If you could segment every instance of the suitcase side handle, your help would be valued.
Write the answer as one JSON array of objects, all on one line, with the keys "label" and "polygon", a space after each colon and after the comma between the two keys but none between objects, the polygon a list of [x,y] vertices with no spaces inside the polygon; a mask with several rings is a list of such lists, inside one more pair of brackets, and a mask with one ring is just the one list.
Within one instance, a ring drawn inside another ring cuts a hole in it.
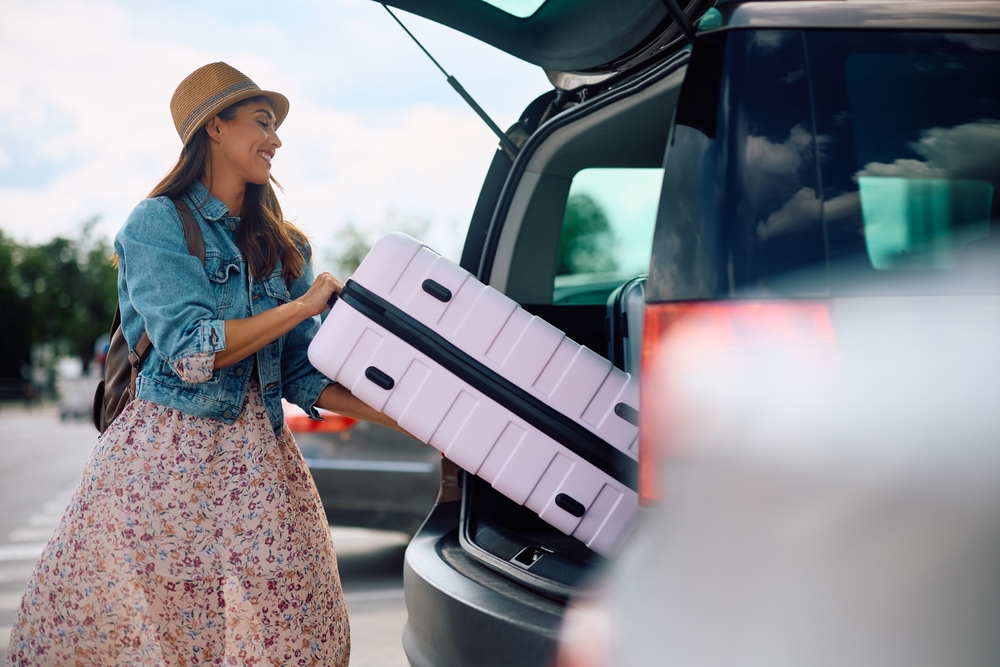
[{"label": "suitcase side handle", "polygon": [[437,300],[444,302],[450,301],[452,297],[451,291],[447,288],[439,283],[431,279],[427,279],[423,281],[422,286],[423,291],[427,293]]},{"label": "suitcase side handle", "polygon": [[365,371],[365,377],[376,385],[385,390],[391,390],[395,385],[393,378],[379,369],[373,366],[369,366]]}]

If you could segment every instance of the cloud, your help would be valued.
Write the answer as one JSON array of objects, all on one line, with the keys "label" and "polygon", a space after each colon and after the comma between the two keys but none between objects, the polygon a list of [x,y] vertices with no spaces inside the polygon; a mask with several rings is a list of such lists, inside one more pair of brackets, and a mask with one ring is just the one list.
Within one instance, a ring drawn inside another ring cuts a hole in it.
[{"label": "cloud", "polygon": [[[319,5],[291,0],[276,12],[273,3],[221,1],[203,6],[189,0],[164,5],[106,0],[7,0],[0,26],[0,198],[5,208],[0,227],[16,238],[33,242],[75,232],[81,221],[100,214],[99,232],[112,236],[137,202],[144,197],[176,160],[180,147],[167,107],[175,85],[196,67],[219,59],[231,63],[263,86],[284,92],[291,99],[291,112],[280,132],[284,144],[275,161],[274,174],[288,190],[282,201],[286,212],[319,245],[334,242],[335,231],[349,221],[383,220],[389,211],[431,219],[431,243],[458,247],[471,214],[496,145],[495,137],[455,94],[377,3],[355,0]],[[411,16],[407,21],[503,126],[515,121],[522,108],[548,86],[541,71],[447,29]]]},{"label": "cloud", "polygon": [[880,177],[938,178],[945,177],[945,170],[926,162],[914,159],[898,159],[889,164],[873,162],[867,164],[863,170],[857,172],[856,177],[865,177],[869,176]]},{"label": "cloud", "polygon": [[752,33],[753,37],[753,44],[757,47],[765,51],[773,51],[780,47],[783,43],[796,35],[792,31],[774,30],[757,30]]},{"label": "cloud", "polygon": [[996,179],[1000,172],[997,156],[1000,156],[1000,120],[981,120],[948,128],[938,127],[922,130],[918,141],[907,143],[908,148],[924,159],[901,158],[889,163],[870,162],[855,176],[883,176],[915,178]]},{"label": "cloud", "polygon": [[947,40],[953,42],[961,44],[982,52],[1000,52],[1000,39],[996,34],[980,33],[950,33],[943,35]]},{"label": "cloud", "polygon": [[803,187],[777,211],[771,214],[765,222],[758,223],[757,235],[762,241],[774,236],[807,228],[819,220],[820,210],[820,201],[814,188]]},{"label": "cloud", "polygon": [[800,125],[796,125],[790,130],[788,138],[780,144],[773,142],[766,137],[752,135],[747,138],[746,151],[746,161],[755,167],[754,171],[761,171],[769,175],[781,176],[796,175],[803,161],[808,157],[811,147],[812,134]]},{"label": "cloud", "polygon": [[764,136],[747,136],[745,148],[745,161],[754,167],[743,171],[744,188],[750,200],[758,206],[766,207],[773,212],[803,187],[800,172],[804,165],[811,164],[812,144],[812,134],[800,125],[795,125],[789,132],[788,137],[780,143],[775,142]]}]

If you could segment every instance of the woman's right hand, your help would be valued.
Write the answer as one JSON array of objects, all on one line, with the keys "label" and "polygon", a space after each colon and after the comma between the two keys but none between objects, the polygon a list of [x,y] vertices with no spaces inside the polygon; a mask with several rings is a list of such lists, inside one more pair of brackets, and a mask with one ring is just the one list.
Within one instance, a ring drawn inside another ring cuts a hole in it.
[{"label": "woman's right hand", "polygon": [[328,308],[328,303],[332,295],[341,291],[344,284],[326,271],[316,276],[315,280],[306,293],[298,299],[306,308],[307,317],[312,317],[320,314]]}]

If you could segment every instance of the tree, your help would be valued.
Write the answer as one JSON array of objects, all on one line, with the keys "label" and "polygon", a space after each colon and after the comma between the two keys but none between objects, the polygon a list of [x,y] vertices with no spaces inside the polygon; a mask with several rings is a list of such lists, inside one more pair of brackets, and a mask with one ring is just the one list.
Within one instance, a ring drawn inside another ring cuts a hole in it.
[{"label": "tree", "polygon": [[0,377],[19,377],[22,367],[30,363],[31,345],[37,343],[55,343],[62,349],[80,357],[86,371],[89,366],[96,339],[108,331],[117,303],[117,271],[110,263],[111,247],[107,240],[93,235],[96,218],[83,223],[78,239],[69,239],[58,237],[38,246],[20,245],[0,235],[0,306],[4,322],[0,335],[3,346],[0,350]]},{"label": "tree", "polygon": [[353,274],[376,241],[382,236],[392,231],[401,231],[420,240],[427,234],[430,225],[429,220],[412,215],[401,217],[389,211],[381,223],[360,226],[351,221],[333,240],[333,247],[326,252],[323,260],[331,266],[332,271],[337,278],[345,280]]},{"label": "tree", "polygon": [[0,378],[23,378],[23,367],[30,364],[31,340],[29,329],[31,309],[17,272],[17,268],[22,258],[22,252],[19,246],[0,231]]},{"label": "tree", "polygon": [[617,268],[613,252],[615,239],[606,215],[598,203],[588,194],[575,194],[570,197],[567,202],[559,245],[556,275],[614,272]]}]

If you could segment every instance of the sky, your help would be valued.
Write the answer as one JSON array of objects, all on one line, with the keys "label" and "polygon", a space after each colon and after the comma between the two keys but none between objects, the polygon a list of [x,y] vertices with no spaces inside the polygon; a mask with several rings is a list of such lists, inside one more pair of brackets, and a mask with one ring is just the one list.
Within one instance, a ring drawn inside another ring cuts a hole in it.
[{"label": "sky", "polygon": [[[169,100],[178,83],[198,66],[223,60],[246,74],[263,88],[280,91],[290,99],[290,113],[278,133],[284,145],[277,153],[272,172],[286,190],[282,198],[284,214],[310,236],[320,258],[336,248],[338,233],[348,224],[379,229],[389,220],[417,218],[431,222],[425,241],[447,256],[457,258],[484,177],[498,141],[379,4],[370,0],[255,1],[49,0],[0,0],[0,230],[22,243],[41,243],[57,235],[74,236],[88,218],[99,217],[97,232],[111,239],[131,210],[174,164],[181,147],[169,113]],[[551,88],[541,69],[437,24],[398,11],[399,16],[449,72],[456,76],[501,127],[509,127],[531,100]]]}]

